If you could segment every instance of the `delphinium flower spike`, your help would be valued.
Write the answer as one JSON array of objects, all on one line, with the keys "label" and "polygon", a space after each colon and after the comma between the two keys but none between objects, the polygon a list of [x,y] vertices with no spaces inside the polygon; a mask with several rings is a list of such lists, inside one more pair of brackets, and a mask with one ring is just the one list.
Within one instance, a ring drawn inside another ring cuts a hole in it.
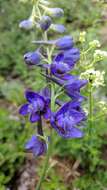
[{"label": "delphinium flower spike", "polygon": [[[22,116],[28,115],[30,123],[34,123],[37,127],[37,133],[33,135],[27,143],[25,148],[33,153],[34,156],[40,156],[47,152],[46,162],[44,166],[42,175],[38,184],[36,190],[40,190],[42,181],[44,180],[45,174],[49,160],[49,156],[51,152],[51,147],[52,141],[51,137],[53,129],[62,137],[67,139],[78,138],[82,138],[84,135],[83,131],[80,129],[86,119],[85,113],[82,108],[82,103],[84,98],[81,94],[81,88],[87,84],[87,80],[83,80],[78,76],[71,74],[71,72],[75,67],[80,57],[80,52],[78,48],[74,47],[74,41],[71,35],[65,35],[55,39],[48,39],[48,33],[52,30],[59,33],[62,33],[66,31],[66,28],[61,24],[57,23],[53,23],[53,18],[58,18],[63,16],[64,12],[61,8],[52,8],[51,3],[45,0],[38,0],[34,1],[33,8],[32,16],[34,25],[36,28],[36,30],[41,30],[42,36],[39,40],[33,41],[34,45],[38,46],[36,50],[25,53],[24,58],[25,63],[34,67],[42,67],[42,70],[40,70],[41,76],[45,78],[46,84],[39,92],[35,92],[28,89],[25,93],[25,97],[28,102],[20,107],[19,112]],[[46,131],[42,125],[42,120],[48,120],[49,128],[50,134],[50,140],[48,141],[46,136],[49,132]],[[68,102],[64,102],[60,99],[58,99],[59,94],[64,94],[70,97]],[[29,24],[24,21],[20,22],[20,27],[24,25],[24,29],[32,28]],[[57,94],[57,89],[60,91]],[[47,147],[47,142],[49,145]],[[25,25],[28,24],[28,27]]]}]

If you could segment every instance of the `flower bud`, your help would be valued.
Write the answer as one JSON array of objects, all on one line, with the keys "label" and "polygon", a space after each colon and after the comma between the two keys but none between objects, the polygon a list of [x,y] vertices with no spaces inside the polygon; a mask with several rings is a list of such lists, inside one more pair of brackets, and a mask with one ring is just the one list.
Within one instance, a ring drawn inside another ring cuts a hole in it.
[{"label": "flower bud", "polygon": [[65,36],[61,38],[59,38],[58,41],[57,39],[55,44],[58,49],[63,50],[69,49],[73,47],[73,38],[70,36]]},{"label": "flower bud", "polygon": [[67,50],[72,48],[74,43],[73,42],[73,38],[70,36],[65,36],[56,40],[44,41],[45,40],[39,41],[33,41],[33,43],[37,44],[52,45],[57,46],[55,47],[59,50]]},{"label": "flower bud", "polygon": [[63,9],[59,8],[50,8],[43,6],[42,7],[46,12],[47,13],[51,16],[54,17],[61,17],[65,14],[64,13]]},{"label": "flower bud", "polygon": [[68,65],[72,65],[72,64],[77,62],[80,58],[80,52],[78,48],[74,48],[74,47],[66,51],[64,51],[64,62],[70,64]]},{"label": "flower bud", "polygon": [[37,51],[33,52],[29,52],[24,55],[24,59],[26,64],[29,65],[36,65],[40,63],[41,57],[40,53]]},{"label": "flower bud", "polygon": [[20,28],[28,30],[32,29],[34,25],[34,23],[32,19],[27,19],[22,21],[21,21],[19,25]]},{"label": "flower bud", "polygon": [[58,24],[51,24],[51,27],[50,28],[56,32],[63,33],[66,31],[66,27],[65,29],[64,25]]},{"label": "flower bud", "polygon": [[40,26],[41,29],[45,31],[49,28],[52,22],[51,18],[48,16],[43,16],[39,22]]}]

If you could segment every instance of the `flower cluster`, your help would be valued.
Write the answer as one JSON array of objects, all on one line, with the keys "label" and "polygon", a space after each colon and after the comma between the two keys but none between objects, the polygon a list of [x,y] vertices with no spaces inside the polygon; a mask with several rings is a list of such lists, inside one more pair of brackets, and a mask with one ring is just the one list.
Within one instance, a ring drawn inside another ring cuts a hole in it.
[{"label": "flower cluster", "polygon": [[90,83],[91,81],[92,87],[94,87],[99,88],[97,87],[102,86],[106,85],[104,83],[104,77],[105,73],[103,70],[102,72],[98,70],[96,70],[92,68],[93,69],[90,69],[82,73],[81,73],[80,77],[83,79],[88,79],[89,81]]},{"label": "flower cluster", "polygon": [[[58,97],[58,94],[55,95],[56,89],[51,88],[47,87],[43,88],[40,92],[35,92],[27,90],[25,93],[25,97],[28,102],[20,107],[19,113],[24,116],[28,115],[31,123],[37,123],[38,133],[37,135],[33,135],[26,145],[26,149],[31,151],[37,156],[42,154],[46,152],[47,147],[41,120],[44,119],[49,121],[51,127],[56,130],[59,135],[64,138],[80,138],[83,136],[83,132],[79,129],[84,126],[83,125],[84,120],[86,120],[85,114],[81,107],[81,105],[85,97],[81,95],[81,88],[87,84],[87,79],[80,79],[80,77],[72,75],[71,73],[80,57],[80,53],[78,48],[74,47],[74,42],[72,36],[66,35],[57,39],[52,40],[48,40],[47,35],[47,31],[53,30],[57,32],[62,33],[66,30],[64,26],[60,24],[53,24],[52,21],[53,18],[57,18],[63,16],[64,12],[61,8],[55,8],[49,7],[50,3],[45,0],[36,1],[36,5],[34,5],[32,13],[29,19],[21,22],[19,26],[26,29],[30,29],[35,26],[43,31],[44,36],[43,40],[33,41],[34,44],[39,45],[36,51],[26,53],[24,56],[25,64],[37,67],[42,67],[42,77],[46,77],[47,85],[48,87],[50,83],[55,84],[54,88],[60,89],[62,94],[66,94],[69,98],[69,102],[64,102],[54,97]],[[56,104],[60,105],[59,106],[58,110],[56,110]],[[53,101],[54,103],[54,111],[53,108]]]}]

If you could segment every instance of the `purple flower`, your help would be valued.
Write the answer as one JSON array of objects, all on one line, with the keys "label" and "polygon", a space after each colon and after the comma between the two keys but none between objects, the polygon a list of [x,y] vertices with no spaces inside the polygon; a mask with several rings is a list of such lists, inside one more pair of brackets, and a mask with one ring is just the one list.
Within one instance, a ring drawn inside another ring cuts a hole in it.
[{"label": "purple flower", "polygon": [[72,48],[73,46],[73,38],[70,36],[65,36],[63,37],[62,37],[56,40],[44,41],[33,41],[33,43],[38,44],[50,45],[54,45],[58,50],[67,50]]},{"label": "purple flower", "polygon": [[30,140],[26,143],[25,148],[27,151],[31,151],[34,155],[35,156],[40,156],[44,154],[47,150],[47,146],[45,141],[38,136],[33,135]]},{"label": "purple flower", "polygon": [[49,88],[47,87],[43,88],[40,92],[40,95],[44,97],[44,98],[48,105],[51,101],[51,92]]},{"label": "purple flower", "polygon": [[54,58],[53,62],[50,66],[51,73],[57,77],[59,77],[59,78],[69,71],[70,71],[70,66],[68,64],[64,63],[64,54],[62,53],[60,53]]},{"label": "purple flower", "polygon": [[70,91],[72,89],[74,91],[80,90],[80,88],[84,87],[87,83],[89,81],[85,80],[79,79],[74,76],[70,75],[72,76],[72,81],[70,77],[70,80],[64,85],[65,87],[65,89]]},{"label": "purple flower", "polygon": [[69,102],[65,104],[51,117],[51,123],[52,127],[56,130],[59,135],[65,138],[79,138],[83,136],[83,133],[79,128],[75,127],[81,123],[81,122],[85,120],[85,115],[83,111],[81,110],[80,105],[79,103],[73,102]]},{"label": "purple flower", "polygon": [[65,29],[64,25],[58,24],[51,24],[51,27],[50,28],[56,32],[63,33],[66,31],[66,27]]},{"label": "purple flower", "polygon": [[59,38],[58,41],[57,39],[55,44],[57,48],[61,50],[65,50],[69,49],[73,47],[73,38],[70,36],[65,36],[61,38]]},{"label": "purple flower", "polygon": [[78,48],[73,48],[75,47],[72,48],[68,50],[64,51],[64,62],[70,65],[70,66],[74,66],[74,62],[75,64],[80,58],[80,52]]},{"label": "purple flower", "polygon": [[80,95],[80,89],[85,86],[88,82],[87,80],[83,80],[79,79],[78,78],[77,76],[73,76],[69,74],[67,74],[63,76],[62,75],[61,79],[56,78],[48,76],[49,75],[42,75],[45,76],[49,79],[56,83],[57,84],[61,86],[63,86],[65,93],[73,100],[83,101],[84,99],[84,97]]},{"label": "purple flower", "polygon": [[42,116],[46,119],[49,119],[50,117],[51,112],[49,106],[49,102],[46,101],[43,96],[42,96],[35,92],[30,91],[26,91],[25,96],[28,102],[28,103],[25,104],[21,106],[20,110],[19,108],[19,113],[24,116],[26,115],[30,115],[30,122],[34,123],[35,122],[39,121],[42,115],[44,115]]},{"label": "purple flower", "polygon": [[24,29],[29,30],[33,28],[34,24],[32,20],[31,19],[28,19],[21,21],[19,25],[19,27]]},{"label": "purple flower", "polygon": [[62,77],[63,77],[63,76],[66,72],[70,71],[70,69],[69,65],[65,64],[67,63],[59,62],[60,63],[54,62],[55,63],[51,64],[51,73],[57,77],[60,77],[58,78]]},{"label": "purple flower", "polygon": [[45,10],[50,16],[55,17],[61,17],[65,14],[64,13],[63,9],[59,8],[48,8],[46,7],[44,8]]},{"label": "purple flower", "polygon": [[[62,52],[58,54],[57,55],[54,59],[52,64],[50,65],[51,73],[57,77],[62,78],[65,73],[69,72],[74,66],[76,61],[79,59],[79,50],[76,48],[72,48],[72,49]],[[69,76],[70,78],[70,75]]]},{"label": "purple flower", "polygon": [[41,57],[41,56],[38,50],[34,52],[29,52],[24,55],[24,59],[26,64],[29,65],[38,65],[40,63]]},{"label": "purple flower", "polygon": [[52,22],[51,18],[48,16],[42,16],[41,20],[39,22],[41,29],[45,31],[49,28]]},{"label": "purple flower", "polygon": [[66,83],[64,87],[67,94],[68,96],[69,94],[69,98],[70,97],[74,100],[83,101],[84,99],[84,97],[80,95],[80,89],[85,86],[88,82],[87,80],[74,79],[74,80],[71,81],[71,79],[67,84]]}]

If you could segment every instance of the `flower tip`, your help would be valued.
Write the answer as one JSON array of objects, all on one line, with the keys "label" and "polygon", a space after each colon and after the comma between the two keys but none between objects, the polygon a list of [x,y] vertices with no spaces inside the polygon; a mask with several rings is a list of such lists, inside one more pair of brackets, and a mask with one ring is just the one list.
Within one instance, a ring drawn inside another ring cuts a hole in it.
[{"label": "flower tip", "polygon": [[66,31],[66,27],[65,29],[64,25],[58,24],[51,24],[51,27],[50,28],[56,32],[63,33]]},{"label": "flower tip", "polygon": [[46,12],[51,16],[54,17],[61,17],[65,14],[64,13],[63,9],[59,8],[49,8],[45,7]]},{"label": "flower tip", "polygon": [[40,55],[39,51],[34,51],[36,52],[29,52],[24,55],[24,60],[27,65],[38,65],[39,64],[41,59],[41,55]]},{"label": "flower tip", "polygon": [[56,47],[61,50],[65,50],[70,49],[72,48],[74,44],[73,39],[71,36],[65,36],[61,38],[60,37],[57,41],[56,39]]},{"label": "flower tip", "polygon": [[32,29],[34,25],[33,21],[30,19],[26,19],[28,20],[24,20],[19,23],[19,28],[25,29],[28,30]]}]

